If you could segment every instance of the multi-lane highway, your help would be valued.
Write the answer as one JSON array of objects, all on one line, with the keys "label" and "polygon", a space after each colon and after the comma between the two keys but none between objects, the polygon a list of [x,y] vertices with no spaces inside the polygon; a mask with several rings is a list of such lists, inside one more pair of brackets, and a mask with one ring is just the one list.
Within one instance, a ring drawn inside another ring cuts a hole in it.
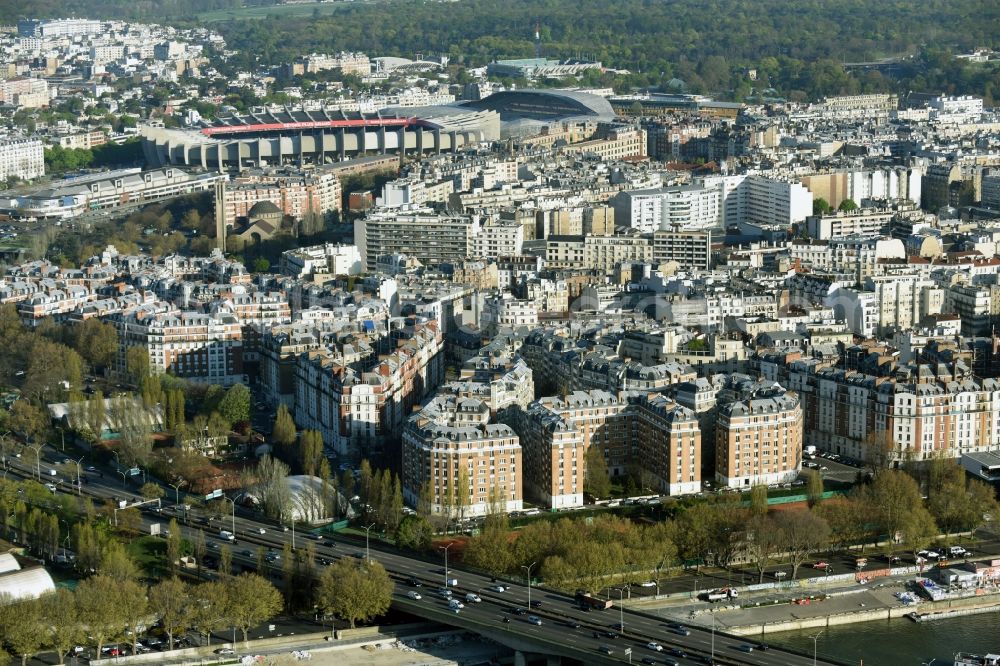
[{"label": "multi-lane highway", "polygon": [[[775,648],[764,650],[756,642],[696,627],[679,627],[654,616],[619,608],[585,611],[579,608],[571,597],[535,587],[530,592],[532,602],[541,602],[539,607],[529,607],[527,586],[514,583],[502,593],[491,588],[508,583],[453,567],[446,576],[443,559],[432,562],[394,552],[373,544],[368,554],[383,565],[396,582],[393,605],[415,615],[486,635],[521,651],[564,656],[586,663],[626,663],[652,659],[657,663],[686,665],[698,663],[805,666],[814,663],[812,655],[799,655]],[[238,509],[234,520],[230,515],[206,524],[184,522],[171,501],[164,502],[167,507],[160,514],[145,506],[142,528],[176,517],[186,537],[193,538],[203,529],[214,554],[224,542],[218,532],[235,529],[237,543],[231,547],[236,566],[255,565],[257,545],[279,551],[294,537],[273,523]],[[88,481],[80,489],[63,484],[56,492],[82,493],[101,501],[110,498],[139,499],[131,489],[124,489],[117,475],[107,472],[83,472]],[[339,536],[314,539],[317,558],[331,561],[342,556],[365,557],[365,543]],[[464,608],[455,613],[440,592],[448,578],[457,580],[457,585],[449,586],[454,597],[462,601]],[[34,460],[15,460],[10,473],[28,479],[35,473]],[[295,545],[301,549],[313,535],[295,534]],[[465,602],[465,594],[478,594],[481,602]],[[660,645],[662,651],[648,647],[650,641]],[[411,598],[410,591],[420,594],[420,599]],[[820,659],[817,663],[837,663]],[[172,490],[166,499],[173,500]]]}]

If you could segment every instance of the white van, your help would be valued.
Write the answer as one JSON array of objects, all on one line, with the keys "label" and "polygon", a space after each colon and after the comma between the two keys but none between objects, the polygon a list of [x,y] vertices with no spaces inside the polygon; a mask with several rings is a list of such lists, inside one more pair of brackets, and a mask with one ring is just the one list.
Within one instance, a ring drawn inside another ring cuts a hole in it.
[{"label": "white van", "polygon": [[219,538],[228,541],[235,541],[235,535],[231,532],[227,530],[221,530],[219,533]]}]

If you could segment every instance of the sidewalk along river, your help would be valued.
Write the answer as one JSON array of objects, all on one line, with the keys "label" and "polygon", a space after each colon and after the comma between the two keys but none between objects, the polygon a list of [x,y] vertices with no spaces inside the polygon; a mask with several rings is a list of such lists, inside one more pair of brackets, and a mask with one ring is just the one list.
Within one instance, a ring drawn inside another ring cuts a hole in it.
[{"label": "sidewalk along river", "polygon": [[982,654],[1000,652],[1000,611],[981,614],[917,623],[905,618],[830,627],[824,630],[816,629],[769,634],[764,639],[766,643],[797,649],[810,654],[813,649],[812,637],[821,632],[816,642],[818,655],[832,657],[850,663],[868,666],[919,666],[934,659],[934,666],[952,666],[954,654],[960,651]]}]

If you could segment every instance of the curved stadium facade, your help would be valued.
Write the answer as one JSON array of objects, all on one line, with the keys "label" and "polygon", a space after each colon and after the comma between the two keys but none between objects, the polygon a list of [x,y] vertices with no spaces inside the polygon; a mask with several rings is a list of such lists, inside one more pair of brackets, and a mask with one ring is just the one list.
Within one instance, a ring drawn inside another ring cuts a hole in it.
[{"label": "curved stadium facade", "polygon": [[499,138],[499,116],[495,112],[456,108],[446,114],[430,114],[426,117],[379,113],[367,114],[332,111],[288,111],[255,113],[218,118],[193,129],[169,129],[147,125],[140,128],[146,160],[152,166],[178,165],[217,170],[236,170],[248,167],[334,163],[348,158],[374,154],[420,153],[427,154],[452,151]]},{"label": "curved stadium facade", "polygon": [[616,114],[606,99],[592,94],[571,91],[526,89],[500,92],[478,101],[431,107],[385,109],[376,113],[350,113],[337,110],[282,110],[221,117],[188,129],[169,129],[148,125],[140,127],[146,161],[151,167],[188,166],[221,171],[264,166],[330,164],[349,158],[378,154],[430,154],[453,151],[501,139],[501,122],[507,127],[506,136],[516,127],[534,127],[566,119],[613,120]]}]

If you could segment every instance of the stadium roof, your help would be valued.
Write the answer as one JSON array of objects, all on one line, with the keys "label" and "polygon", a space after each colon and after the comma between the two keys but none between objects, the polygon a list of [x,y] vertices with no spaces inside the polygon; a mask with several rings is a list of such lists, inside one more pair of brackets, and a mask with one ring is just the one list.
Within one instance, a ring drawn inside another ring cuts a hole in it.
[{"label": "stadium roof", "polygon": [[479,101],[468,102],[465,106],[476,109],[497,111],[505,121],[520,118],[540,120],[565,119],[576,117],[588,117],[592,119],[613,119],[616,115],[607,99],[590,93],[552,89],[526,89],[497,92]]}]

